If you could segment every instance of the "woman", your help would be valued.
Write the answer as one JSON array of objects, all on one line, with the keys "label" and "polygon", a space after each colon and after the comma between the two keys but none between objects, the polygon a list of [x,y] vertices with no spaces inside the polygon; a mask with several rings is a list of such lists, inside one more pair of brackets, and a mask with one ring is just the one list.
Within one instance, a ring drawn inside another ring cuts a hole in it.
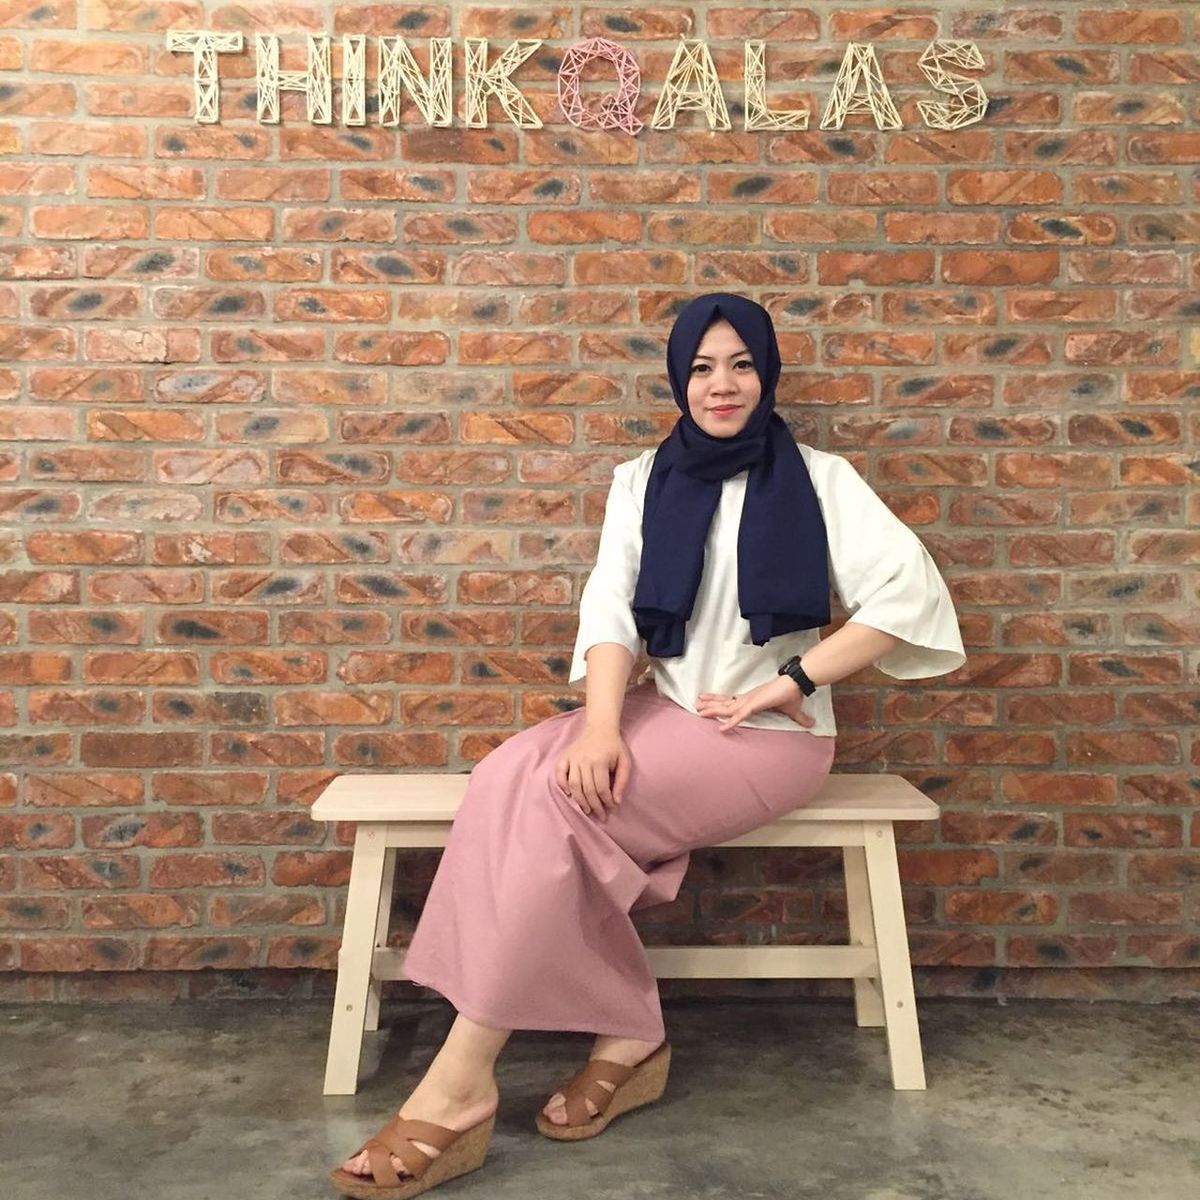
[{"label": "woman", "polygon": [[[445,994],[459,1013],[446,1040],[399,1114],[331,1177],[348,1196],[408,1197],[482,1164],[497,1105],[494,1062],[513,1029],[592,1031],[598,1034],[588,1062],[536,1115],[538,1131],[566,1141],[595,1136],[617,1115],[661,1096],[669,1062],[657,985],[629,913],[676,897],[692,849],[729,840],[807,802],[818,792],[833,762],[836,732],[828,684],[873,663],[898,679],[951,672],[966,659],[948,590],[927,551],[844,459],[795,442],[773,406],[781,361],[769,313],[746,298],[714,292],[683,307],[667,340],[668,375],[681,418],[659,447],[615,468],[594,568],[584,589],[569,683],[586,677],[586,704],[515,734],[477,764],[404,962],[407,978]],[[831,581],[851,619],[824,641]],[[626,691],[631,668],[644,645],[655,679]]]}]

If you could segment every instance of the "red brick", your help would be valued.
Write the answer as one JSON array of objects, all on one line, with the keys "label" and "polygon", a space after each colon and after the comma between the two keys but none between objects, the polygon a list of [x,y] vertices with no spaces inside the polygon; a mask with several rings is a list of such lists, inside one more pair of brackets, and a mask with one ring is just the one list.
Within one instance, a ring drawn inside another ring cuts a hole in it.
[{"label": "red brick", "polygon": [[454,172],[433,170],[413,171],[402,169],[367,169],[345,168],[339,174],[342,199],[350,201],[385,200],[451,203],[455,198],[456,186]]},{"label": "red brick", "polygon": [[130,158],[144,156],[147,143],[146,130],[117,122],[78,121],[41,121],[31,127],[29,135],[29,150],[37,154]]},{"label": "red brick", "polygon": [[99,732],[83,732],[80,739],[80,756],[83,764],[90,766],[153,767],[163,766],[194,765],[199,764],[200,744],[197,735],[189,733],[141,733],[127,732],[119,735]]},{"label": "red brick", "polygon": [[1151,52],[1131,52],[1129,60],[1128,78],[1130,83],[1186,83],[1200,79],[1200,62],[1193,50],[1174,51],[1167,50]]},{"label": "red brick", "polygon": [[1182,42],[1184,35],[1183,19],[1179,14],[1160,10],[1109,12],[1090,10],[1077,13],[1075,25],[1075,38],[1082,43],[1118,43],[1122,44],[1144,42],[1161,44]]},{"label": "red brick", "polygon": [[322,277],[322,256],[319,251],[285,248],[261,247],[256,249],[218,250],[206,251],[204,259],[204,268],[206,276],[221,281],[260,280],[271,282],[315,281]]},{"label": "red brick", "polygon": [[200,339],[198,330],[182,328],[139,327],[117,330],[87,330],[84,339],[86,355],[92,361],[152,363],[171,362],[197,362],[200,357]]},{"label": "red brick", "polygon": [[44,38],[34,38],[30,51],[30,68],[36,71],[57,72],[77,75],[126,74],[145,74],[147,67],[147,48],[137,43],[114,41],[81,41]]},{"label": "red brick", "polygon": [[1063,198],[1061,184],[1056,176],[1047,172],[1011,170],[967,171],[950,171],[946,179],[946,199],[955,204],[1020,205],[1060,202]]},{"label": "red brick", "polygon": [[30,245],[0,249],[0,277],[11,279],[35,279],[68,278],[74,275],[76,268],[76,252],[73,248]]},{"label": "red brick", "polygon": [[0,116],[40,117],[45,116],[68,116],[75,111],[77,103],[76,89],[73,84],[54,82],[32,82],[28,83],[6,83],[0,99]]},{"label": "red brick", "polygon": [[29,307],[32,314],[40,319],[59,320],[80,320],[114,319],[141,316],[141,294],[137,289],[129,287],[57,287],[35,289],[29,293]]},{"label": "red brick", "polygon": [[155,218],[155,236],[168,239],[264,242],[273,235],[274,215],[270,210],[260,207],[251,208],[230,206],[217,208],[164,209],[157,212]]},{"label": "red brick", "polygon": [[192,158],[227,160],[249,159],[260,160],[267,156],[270,144],[268,134],[264,131],[252,128],[223,128],[213,125],[182,125],[178,126],[158,125],[155,131],[154,155],[155,159]]},{"label": "red brick", "polygon": [[0,195],[71,195],[75,189],[75,170],[71,165],[52,163],[6,163],[0,166]]},{"label": "red brick", "polygon": [[664,283],[682,283],[686,277],[687,261],[684,255],[675,251],[630,250],[626,251],[585,251],[574,254],[574,276],[576,284]]},{"label": "red brick", "polygon": [[324,323],[329,322],[350,322],[355,324],[387,322],[389,315],[389,296],[386,291],[361,288],[351,289],[314,288],[286,289],[276,292],[274,301],[276,319],[286,322],[309,321]]},{"label": "red brick", "polygon": [[1005,57],[1004,79],[1006,83],[1034,83],[1065,84],[1069,82],[1076,86],[1115,82],[1118,77],[1119,61],[1115,53],[1073,50],[1068,58],[1054,49],[1033,51],[1009,51]]},{"label": "red brick", "polygon": [[396,217],[394,213],[378,210],[365,210],[331,209],[324,205],[313,209],[286,209],[282,210],[281,231],[284,241],[358,241],[391,243],[395,239]]},{"label": "red brick", "polygon": [[149,13],[135,0],[88,0],[85,16],[86,28],[109,31],[119,30],[143,33],[178,28],[202,28],[202,19],[200,0],[170,0],[166,3],[158,3]]},{"label": "red brick", "polygon": [[20,968],[25,971],[36,972],[133,970],[138,966],[139,952],[131,941],[115,938],[89,937],[62,937],[24,940],[20,946]]},{"label": "red brick", "polygon": [[226,200],[281,201],[324,201],[330,199],[332,172],[326,168],[297,168],[275,169],[260,167],[241,168],[229,167],[216,171],[216,196]]},{"label": "red brick", "polygon": [[131,238],[144,239],[149,235],[148,214],[146,208],[134,206],[64,205],[35,207],[30,212],[30,230],[38,237],[94,240]]},{"label": "red brick", "polygon": [[166,166],[138,167],[113,164],[90,166],[87,171],[87,195],[93,198],[144,199],[163,200],[204,198],[206,181],[200,168]]}]

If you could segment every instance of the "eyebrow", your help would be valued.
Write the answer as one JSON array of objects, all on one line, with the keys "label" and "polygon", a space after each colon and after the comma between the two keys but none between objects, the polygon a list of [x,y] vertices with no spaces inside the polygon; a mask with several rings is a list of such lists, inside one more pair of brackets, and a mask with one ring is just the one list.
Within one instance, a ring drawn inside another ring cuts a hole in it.
[{"label": "eyebrow", "polygon": [[[749,355],[749,350],[743,347],[742,349],[727,356],[728,358],[735,358],[744,355]],[[712,361],[714,356],[699,354],[693,355],[693,361],[700,359]]]}]

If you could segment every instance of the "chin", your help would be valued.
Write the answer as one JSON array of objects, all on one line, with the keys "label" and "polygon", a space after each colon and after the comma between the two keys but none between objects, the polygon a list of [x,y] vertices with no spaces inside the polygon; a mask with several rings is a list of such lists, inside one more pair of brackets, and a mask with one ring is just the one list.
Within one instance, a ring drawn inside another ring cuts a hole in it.
[{"label": "chin", "polygon": [[710,435],[721,438],[728,438],[738,435],[747,423],[742,421],[735,424],[731,424],[715,420],[706,422],[702,426]]}]

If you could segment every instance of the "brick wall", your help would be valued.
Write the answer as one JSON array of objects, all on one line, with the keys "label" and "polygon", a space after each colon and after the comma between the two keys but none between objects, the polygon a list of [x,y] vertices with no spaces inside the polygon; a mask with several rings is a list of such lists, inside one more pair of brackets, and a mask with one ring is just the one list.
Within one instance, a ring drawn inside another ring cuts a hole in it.
[{"label": "brick wall", "polygon": [[[1115,9],[1098,3],[866,5],[522,6],[0,0],[0,847],[0,958],[7,996],[201,995],[223,971],[258,970],[279,991],[334,965],[351,831],[312,825],[305,809],[341,771],[466,770],[512,733],[583,699],[563,681],[612,466],[661,440],[677,417],[662,370],[665,333],[679,299],[716,287],[745,292],[773,311],[786,363],[779,407],[799,438],[849,457],[934,553],[956,598],[971,659],[956,675],[901,686],[869,670],[838,686],[839,768],[902,772],[943,804],[941,824],[904,828],[901,865],[914,952],[925,991],[1008,987],[1096,996],[1125,986],[1192,991],[1200,978],[1197,693],[1198,369],[1200,16],[1189,3]],[[546,38],[517,76],[546,127],[518,132],[493,104],[491,129],[426,129],[410,104],[401,128],[308,125],[299,95],[286,94],[278,127],[254,120],[253,52],[221,55],[221,124],[192,121],[191,57],[166,51],[167,28],[279,32],[293,67],[303,31],[380,34],[454,37],[457,83],[464,36]],[[836,862],[816,851],[699,853],[680,902],[641,921],[648,940],[841,939],[843,907]],[[582,133],[564,123],[554,101],[557,61],[578,36],[613,36],[638,55],[648,121],[679,34],[707,36],[726,84],[734,130],[712,133],[690,112],[672,132]],[[916,102],[935,99],[916,57],[938,35],[977,43],[991,107],[982,122],[951,133],[925,128]],[[883,133],[858,115],[837,132],[817,128],[846,41],[874,42],[905,128]],[[765,37],[771,103],[811,110],[808,132],[741,131],[742,39]],[[414,919],[437,856],[418,854],[398,898],[401,938]]]}]

